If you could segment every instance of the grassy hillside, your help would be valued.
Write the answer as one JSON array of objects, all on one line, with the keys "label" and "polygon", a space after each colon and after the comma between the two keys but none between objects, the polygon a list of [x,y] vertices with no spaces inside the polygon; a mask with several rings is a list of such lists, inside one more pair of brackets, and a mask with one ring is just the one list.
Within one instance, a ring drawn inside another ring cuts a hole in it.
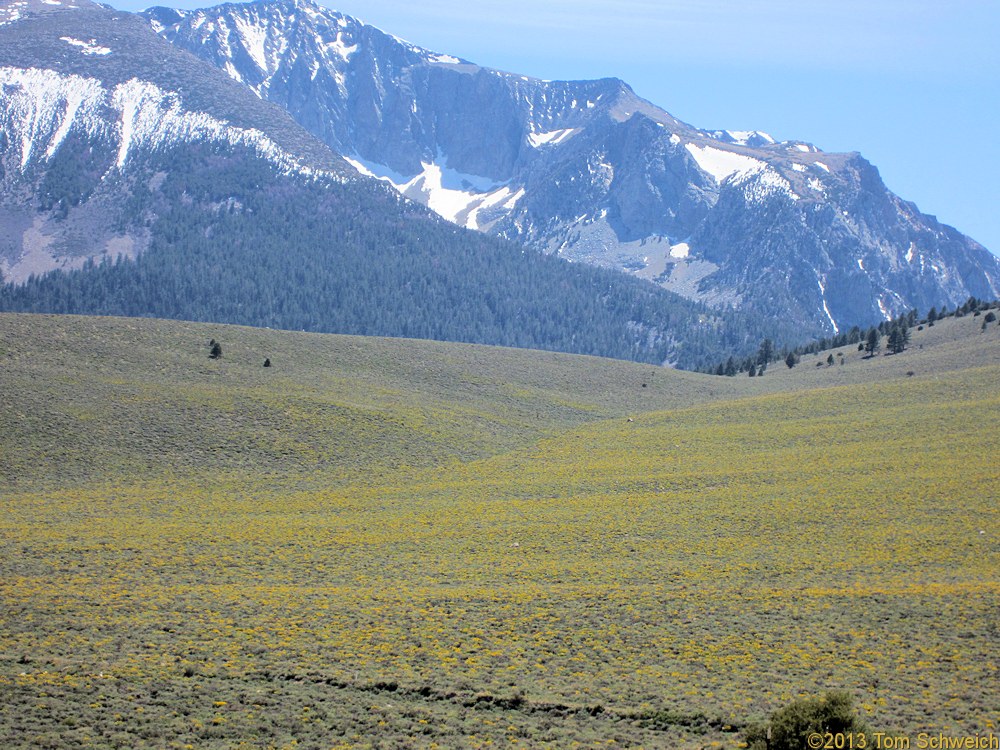
[{"label": "grassy hillside", "polygon": [[[424,341],[281,332],[253,328],[135,319],[0,314],[0,376],[4,378],[5,407],[0,414],[0,476],[16,485],[101,479],[109,475],[208,470],[321,471],[338,475],[364,470],[436,465],[499,453],[584,421],[702,402],[733,391],[733,383],[635,363],[559,354]],[[220,341],[223,357],[209,360],[211,339]]]},{"label": "grassy hillside", "polygon": [[[360,469],[424,466],[497,454],[584,422],[775,392],[873,382],[906,375],[939,376],[957,369],[1000,363],[1000,325],[981,332],[979,318],[948,319],[924,331],[914,331],[912,345],[904,354],[867,359],[853,347],[833,351],[838,365],[826,367],[827,352],[790,370],[775,362],[764,378],[712,377],[620,361],[541,352],[412,340],[309,334],[241,327],[138,319],[0,314],[0,373],[4,387],[4,408],[0,413],[0,478],[15,485],[34,485],[49,479],[58,484],[104,478],[111,473],[216,470],[314,471],[347,475]],[[210,339],[219,340],[224,355],[216,361],[208,358]]]},{"label": "grassy hillside", "polygon": [[[0,316],[0,454],[5,512],[0,522],[0,737],[4,746],[321,747],[674,747],[737,746],[739,727],[808,692],[849,689],[876,728],[901,735],[995,733],[1000,697],[995,681],[1000,603],[1000,472],[991,458],[1000,446],[1000,347],[965,319],[937,324],[905,354],[829,367],[776,368],[763,378],[718,378],[582,357],[408,341],[363,339],[133,320]],[[222,360],[207,359],[209,338],[222,342]]]}]

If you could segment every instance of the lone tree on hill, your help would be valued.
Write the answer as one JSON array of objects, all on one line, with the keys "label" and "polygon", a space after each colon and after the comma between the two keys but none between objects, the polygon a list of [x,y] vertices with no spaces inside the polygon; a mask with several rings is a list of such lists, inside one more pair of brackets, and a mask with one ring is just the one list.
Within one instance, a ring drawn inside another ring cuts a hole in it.
[{"label": "lone tree on hill", "polygon": [[212,359],[216,359],[221,358],[222,354],[222,349],[221,345],[213,339],[211,343],[211,348],[209,357]]},{"label": "lone tree on hill", "polygon": [[876,352],[880,349],[880,341],[881,337],[877,328],[871,328],[867,335],[865,343],[865,351],[869,358],[874,356]]},{"label": "lone tree on hill", "polygon": [[799,361],[794,352],[789,352],[785,359],[785,363],[788,368],[792,369]]}]

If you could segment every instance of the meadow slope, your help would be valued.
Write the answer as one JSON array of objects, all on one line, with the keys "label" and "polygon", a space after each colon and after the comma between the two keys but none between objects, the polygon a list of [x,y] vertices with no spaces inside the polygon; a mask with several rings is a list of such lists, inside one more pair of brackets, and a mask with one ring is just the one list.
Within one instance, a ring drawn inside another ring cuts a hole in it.
[{"label": "meadow slope", "polygon": [[[155,321],[0,315],[0,492],[0,745],[18,747],[676,747],[737,746],[739,728],[802,695],[839,687],[850,691],[873,725],[896,734],[997,732],[1000,598],[1000,471],[992,460],[1000,446],[1000,326],[980,333],[978,319],[950,320],[915,335],[911,351],[870,361],[845,350],[842,365],[771,369],[764,378],[718,378],[582,357],[422,342],[326,336]],[[223,343],[222,360],[207,359],[209,337]]]}]

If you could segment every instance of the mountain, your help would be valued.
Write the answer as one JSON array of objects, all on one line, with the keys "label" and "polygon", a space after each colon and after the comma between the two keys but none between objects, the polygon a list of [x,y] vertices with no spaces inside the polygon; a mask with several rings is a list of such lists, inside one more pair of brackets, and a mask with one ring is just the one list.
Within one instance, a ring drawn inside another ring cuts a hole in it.
[{"label": "mountain", "polygon": [[804,332],[829,333],[887,318],[906,310],[1000,296],[1000,262],[979,244],[887,190],[876,168],[857,153],[826,153],[803,141],[777,142],[765,133],[697,129],[639,97],[622,80],[546,81],[490,69],[414,46],[353,18],[305,0],[262,0],[197,10],[149,9],[144,15],[161,37],[221,68],[264,100],[281,105],[300,123],[365,174],[376,176],[458,225],[518,241],[565,258],[632,272],[696,300],[734,305],[790,320]]},{"label": "mountain", "polygon": [[82,0],[16,0],[0,3],[0,275],[0,310],[165,317],[317,331],[440,339],[557,350],[695,367],[710,364],[728,351],[754,348],[761,334],[788,340],[791,330],[748,315],[721,314],[622,274],[576,264],[459,227],[399,195],[382,181],[361,175],[278,106],[265,100],[214,66],[159,38],[142,18]]},{"label": "mountain", "polygon": [[[267,104],[179,50],[153,37],[135,15],[114,12],[85,0],[63,5],[56,0],[22,0],[0,6],[0,222],[7,230],[0,245],[0,272],[7,281],[19,282],[57,268],[77,268],[93,257],[137,257],[151,242],[148,214],[163,196],[162,186],[172,171],[166,153],[196,147],[267,164],[282,172],[344,174],[344,162],[299,126],[279,107]],[[179,152],[169,157],[183,163]]]}]

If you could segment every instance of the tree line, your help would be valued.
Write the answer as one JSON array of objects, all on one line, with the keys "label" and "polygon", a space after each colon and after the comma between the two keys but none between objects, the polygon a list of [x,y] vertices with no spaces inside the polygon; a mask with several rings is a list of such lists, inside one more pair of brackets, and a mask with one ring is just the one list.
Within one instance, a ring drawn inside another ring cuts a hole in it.
[{"label": "tree line", "polygon": [[[910,343],[912,327],[932,326],[946,317],[983,316],[983,327],[998,321],[998,315],[992,310],[1000,309],[1000,301],[987,301],[971,296],[966,302],[949,312],[946,305],[931,308],[922,320],[916,309],[866,329],[854,326],[849,331],[811,341],[793,348],[783,348],[779,350],[771,339],[766,339],[761,342],[756,352],[742,357],[730,356],[726,360],[700,371],[720,376],[733,376],[745,374],[751,377],[762,376],[772,363],[782,361],[789,368],[794,368],[804,356],[855,345],[870,358],[882,351],[884,338],[886,354],[901,354]],[[827,359],[827,365],[834,365],[835,359],[831,353]]]}]

